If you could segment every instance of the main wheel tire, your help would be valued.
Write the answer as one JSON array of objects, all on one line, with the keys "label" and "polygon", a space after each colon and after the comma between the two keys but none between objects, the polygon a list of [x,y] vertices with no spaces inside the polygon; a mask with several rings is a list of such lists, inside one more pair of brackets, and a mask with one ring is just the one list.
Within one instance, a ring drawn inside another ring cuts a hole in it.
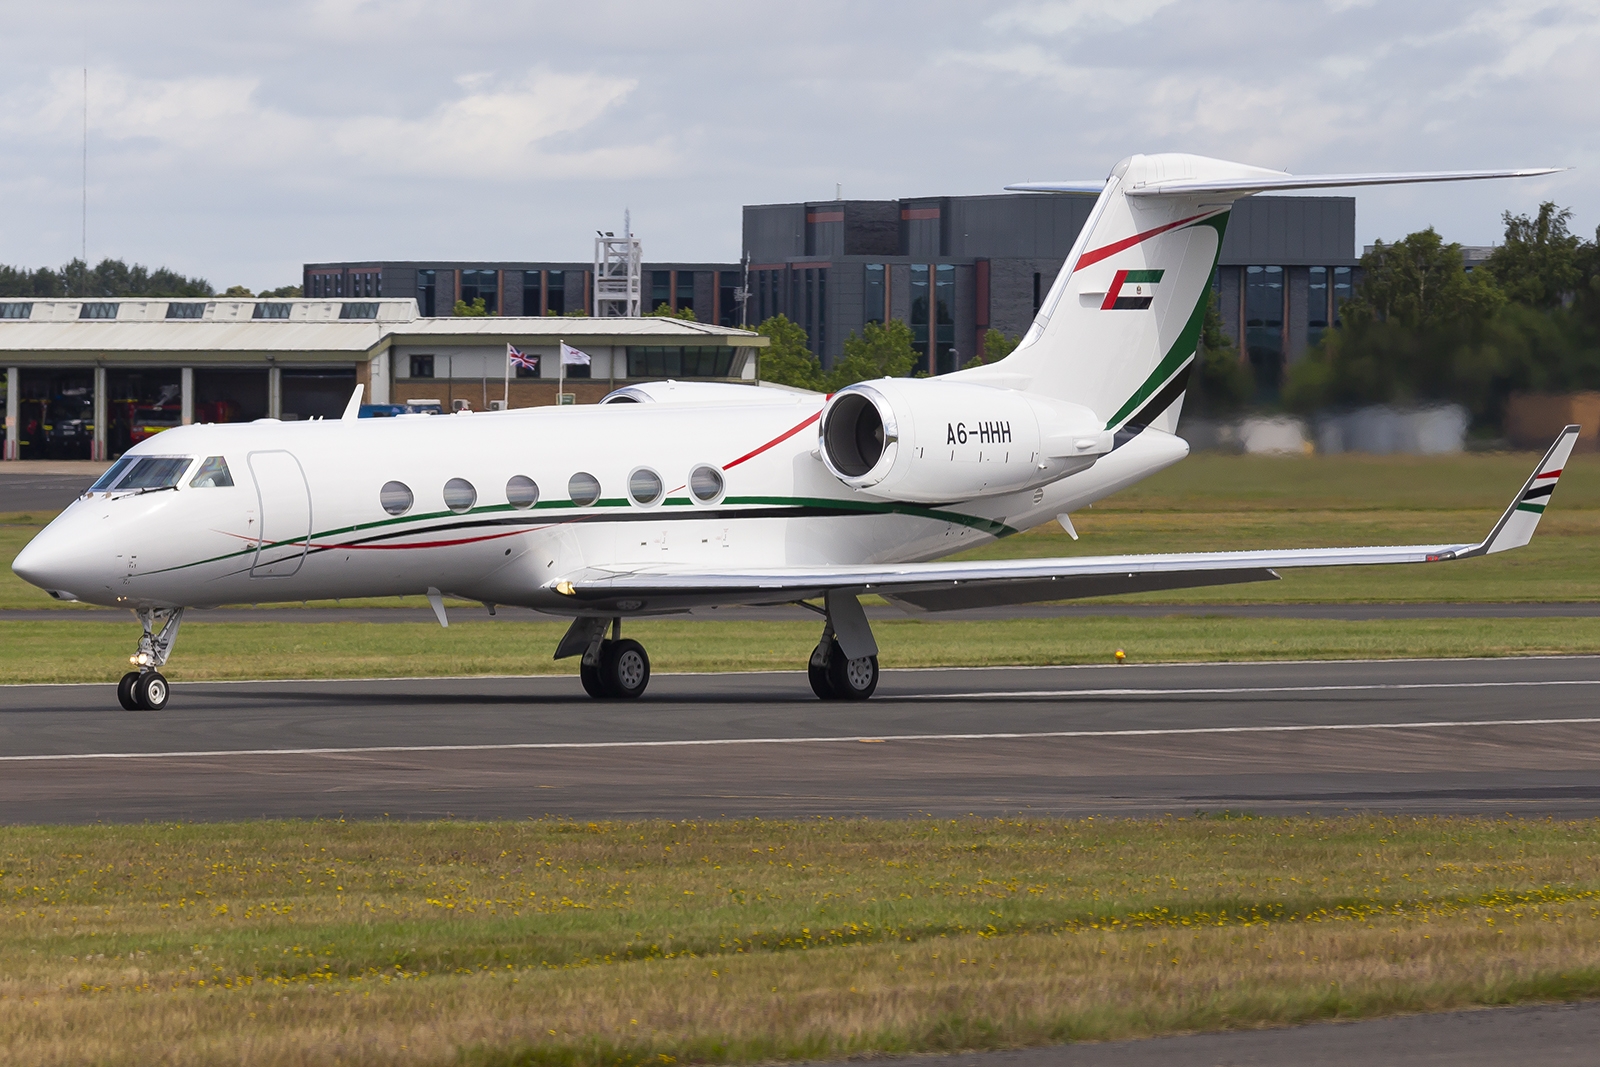
[{"label": "main wheel tire", "polygon": [[133,695],[142,709],[149,711],[160,711],[166,706],[170,693],[168,682],[160,672],[151,671],[140,676],[133,686]]},{"label": "main wheel tire", "polygon": [[612,696],[605,682],[604,671],[605,658],[612,642],[608,640],[602,642],[597,664],[591,666],[580,662],[580,676],[584,689],[593,699],[604,699]]},{"label": "main wheel tire", "polygon": [[649,659],[642,645],[630,639],[613,642],[601,658],[601,676],[610,696],[633,700],[643,693],[648,684],[650,673]]},{"label": "main wheel tire", "polygon": [[828,677],[837,699],[854,700],[866,700],[874,693],[879,679],[879,669],[876,655],[849,660],[835,641],[832,648],[827,669]]},{"label": "main wheel tire", "polygon": [[140,705],[134,695],[134,687],[140,677],[139,672],[127,672],[120,680],[117,686],[117,695],[120,705],[124,710],[131,711],[140,710]]},{"label": "main wheel tire", "polygon": [[835,691],[829,677],[828,668],[813,660],[808,663],[808,678],[811,686],[818,699],[828,701],[838,699],[838,695]]}]

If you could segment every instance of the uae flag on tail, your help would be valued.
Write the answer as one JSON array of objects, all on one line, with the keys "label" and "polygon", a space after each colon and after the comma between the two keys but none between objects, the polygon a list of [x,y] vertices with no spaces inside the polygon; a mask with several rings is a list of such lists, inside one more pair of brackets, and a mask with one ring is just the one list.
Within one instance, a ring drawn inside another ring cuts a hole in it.
[{"label": "uae flag on tail", "polygon": [[1165,271],[1159,269],[1117,270],[1102,305],[1102,310],[1142,310],[1150,307],[1156,289]]}]

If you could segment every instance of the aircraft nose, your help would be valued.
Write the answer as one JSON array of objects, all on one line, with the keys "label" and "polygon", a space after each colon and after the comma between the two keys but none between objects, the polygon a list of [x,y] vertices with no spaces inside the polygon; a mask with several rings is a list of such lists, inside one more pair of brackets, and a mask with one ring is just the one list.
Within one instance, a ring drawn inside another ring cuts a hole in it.
[{"label": "aircraft nose", "polygon": [[25,545],[12,564],[12,570],[18,577],[59,597],[78,597],[74,586],[81,586],[90,577],[84,564],[87,553],[81,539],[48,526]]}]

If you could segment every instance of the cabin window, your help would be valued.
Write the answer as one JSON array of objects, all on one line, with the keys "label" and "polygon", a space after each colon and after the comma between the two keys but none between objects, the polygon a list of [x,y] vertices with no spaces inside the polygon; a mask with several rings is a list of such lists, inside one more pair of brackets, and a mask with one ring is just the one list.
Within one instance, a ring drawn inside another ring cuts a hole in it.
[{"label": "cabin window", "polygon": [[461,478],[452,478],[446,482],[443,495],[445,504],[451,511],[459,514],[467,512],[474,506],[477,496],[475,488],[469,481]]},{"label": "cabin window", "polygon": [[539,490],[537,484],[527,476],[517,475],[508,480],[506,491],[508,503],[519,509],[526,509],[535,505],[539,498]]},{"label": "cabin window", "polygon": [[192,461],[192,457],[141,457],[114,487],[119,491],[162,489],[176,486]]},{"label": "cabin window", "polygon": [[653,505],[660,500],[664,488],[660,476],[655,472],[647,468],[639,468],[629,475],[629,493],[634,503],[643,506]]},{"label": "cabin window", "polygon": [[204,460],[196,474],[189,483],[191,487],[199,488],[208,487],[232,487],[234,484],[225,457],[215,456]]},{"label": "cabin window", "polygon": [[388,481],[380,489],[380,504],[384,511],[393,516],[403,515],[413,506],[414,495],[407,485],[398,481]]},{"label": "cabin window", "polygon": [[713,503],[720,499],[724,489],[724,478],[720,471],[708,465],[694,467],[689,479],[689,487],[692,495],[699,502],[705,504]]},{"label": "cabin window", "polygon": [[573,475],[569,480],[569,496],[573,503],[581,507],[586,507],[592,505],[598,501],[601,491],[600,483],[593,475],[586,472],[580,472]]}]

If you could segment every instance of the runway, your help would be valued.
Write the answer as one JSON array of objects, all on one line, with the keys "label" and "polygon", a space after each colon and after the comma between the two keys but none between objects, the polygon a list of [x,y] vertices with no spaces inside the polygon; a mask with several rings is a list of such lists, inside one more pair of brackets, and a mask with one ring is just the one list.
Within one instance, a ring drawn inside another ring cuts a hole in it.
[{"label": "runway", "polygon": [[123,713],[107,685],[0,687],[0,818],[13,823],[276,817],[649,817],[1187,813],[1196,810],[1453,812],[1578,815],[1600,814],[1600,656],[1517,659],[886,671],[877,696],[863,705],[815,701],[802,673],[661,675],[638,702],[593,702],[571,677],[177,684],[166,712]]}]

